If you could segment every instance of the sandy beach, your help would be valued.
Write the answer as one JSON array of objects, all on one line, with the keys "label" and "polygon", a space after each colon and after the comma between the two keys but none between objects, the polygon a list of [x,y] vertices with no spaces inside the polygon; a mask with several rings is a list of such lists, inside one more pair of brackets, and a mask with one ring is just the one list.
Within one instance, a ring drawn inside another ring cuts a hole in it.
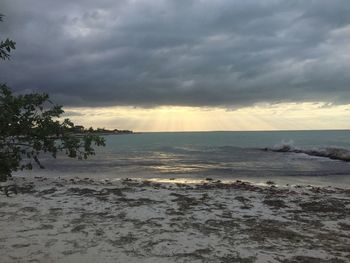
[{"label": "sandy beach", "polygon": [[117,1],[113,0],[92,1],[0,0],[0,263],[350,263],[350,0],[297,1],[283,0],[156,1],[138,0]]},{"label": "sandy beach", "polygon": [[0,240],[1,262],[197,262],[350,262],[350,190],[331,187],[293,186],[277,186],[272,183],[261,186],[241,181],[226,183],[210,180],[186,184],[176,181],[162,182],[135,180],[128,179],[112,181],[106,180],[98,181],[87,178],[49,179],[44,177],[30,178],[16,178],[19,194],[8,197],[2,195],[0,203]]}]

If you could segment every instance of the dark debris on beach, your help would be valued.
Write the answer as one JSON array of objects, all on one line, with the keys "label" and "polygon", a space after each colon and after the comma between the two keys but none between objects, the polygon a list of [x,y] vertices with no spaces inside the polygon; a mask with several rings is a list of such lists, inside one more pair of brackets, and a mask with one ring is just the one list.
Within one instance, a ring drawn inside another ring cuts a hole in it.
[{"label": "dark debris on beach", "polygon": [[197,184],[188,184],[180,182],[165,183],[127,179],[116,182],[74,178],[70,179],[47,179],[38,178],[30,179],[20,178],[18,185],[18,195],[7,197],[3,196],[0,205],[0,228],[1,232],[0,245],[3,262],[17,262],[22,258],[27,258],[32,262],[44,262],[46,258],[54,262],[74,262],[68,260],[92,260],[97,253],[103,262],[112,262],[117,258],[124,262],[214,262],[350,262],[350,190],[330,187],[296,186],[281,187],[269,182],[264,187],[241,181],[226,183],[209,179]]}]

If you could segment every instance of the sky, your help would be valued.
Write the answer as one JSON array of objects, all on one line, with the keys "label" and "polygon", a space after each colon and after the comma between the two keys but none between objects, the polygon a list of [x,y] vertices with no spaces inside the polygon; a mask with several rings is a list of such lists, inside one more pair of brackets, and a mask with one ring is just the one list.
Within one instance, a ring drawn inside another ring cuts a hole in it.
[{"label": "sky", "polygon": [[0,24],[0,38],[9,37],[17,42],[17,47],[10,60],[0,64],[0,78],[17,92],[48,92],[54,102],[64,105],[65,116],[78,123],[86,126],[127,129],[139,131],[262,130],[315,129],[350,129],[350,0],[215,0],[98,0],[59,0],[1,0],[0,13],[6,14],[5,21]]}]

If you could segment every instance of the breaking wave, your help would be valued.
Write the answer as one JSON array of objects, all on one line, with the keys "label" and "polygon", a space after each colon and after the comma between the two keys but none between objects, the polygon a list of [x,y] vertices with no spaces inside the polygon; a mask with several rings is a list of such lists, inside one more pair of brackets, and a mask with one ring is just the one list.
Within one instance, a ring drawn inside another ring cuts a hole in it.
[{"label": "breaking wave", "polygon": [[319,148],[305,149],[299,148],[295,146],[293,141],[282,141],[281,143],[276,145],[271,148],[264,148],[263,150],[267,151],[280,152],[284,152],[301,153],[306,154],[312,156],[321,157],[350,162],[350,150],[344,148],[336,147],[329,147]]}]

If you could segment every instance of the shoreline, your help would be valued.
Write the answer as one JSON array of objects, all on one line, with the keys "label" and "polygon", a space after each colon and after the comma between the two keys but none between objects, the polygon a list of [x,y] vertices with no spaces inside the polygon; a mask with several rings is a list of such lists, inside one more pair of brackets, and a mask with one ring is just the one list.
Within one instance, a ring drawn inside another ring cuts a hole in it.
[{"label": "shoreline", "polygon": [[346,262],[350,260],[350,210],[350,190],[334,187],[292,186],[260,185],[242,181],[225,183],[209,179],[200,183],[187,184],[171,180],[164,182],[145,180],[122,179],[117,181],[106,180],[100,181],[88,178],[15,177],[19,193],[8,198],[3,194],[0,203],[0,244],[3,262],[18,262],[25,258],[30,262],[227,262]]}]

